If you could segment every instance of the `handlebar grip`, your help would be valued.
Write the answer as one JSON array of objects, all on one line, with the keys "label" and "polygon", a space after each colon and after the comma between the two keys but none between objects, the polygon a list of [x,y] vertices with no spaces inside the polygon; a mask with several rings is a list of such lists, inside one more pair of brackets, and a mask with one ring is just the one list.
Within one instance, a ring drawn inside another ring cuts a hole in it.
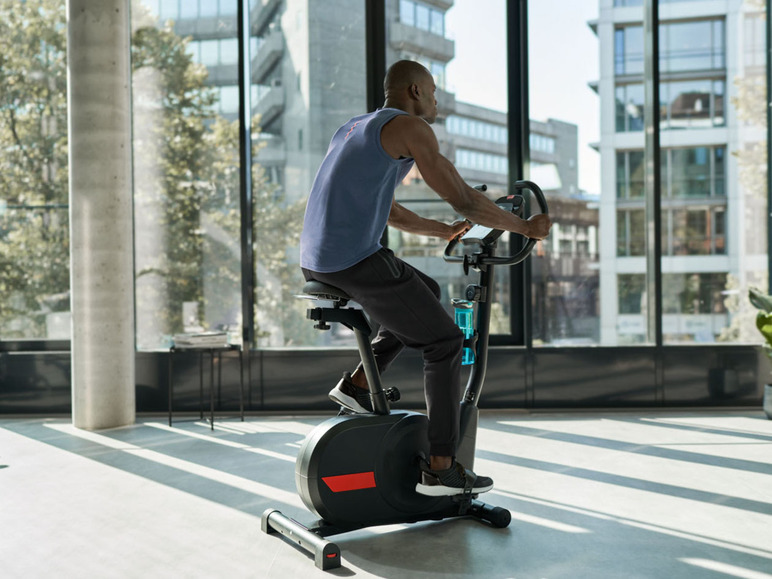
[{"label": "handlebar grip", "polygon": [[449,241],[445,249],[444,253],[444,257],[445,261],[450,262],[463,262],[463,255],[455,256],[451,254],[459,242],[459,235]]},{"label": "handlebar grip", "polygon": [[522,180],[518,180],[514,185],[515,190],[527,189],[533,193],[535,197],[542,213],[547,215],[549,212],[548,205],[545,197],[540,187],[532,181]]}]

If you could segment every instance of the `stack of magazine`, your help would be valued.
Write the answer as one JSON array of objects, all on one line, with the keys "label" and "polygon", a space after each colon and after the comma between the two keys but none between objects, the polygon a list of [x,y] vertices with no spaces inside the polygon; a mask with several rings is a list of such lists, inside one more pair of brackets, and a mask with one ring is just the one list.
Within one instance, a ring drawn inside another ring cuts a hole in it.
[{"label": "stack of magazine", "polygon": [[176,334],[173,338],[174,346],[178,348],[222,348],[228,346],[228,336],[226,332],[222,331],[209,331],[211,332],[190,333]]}]

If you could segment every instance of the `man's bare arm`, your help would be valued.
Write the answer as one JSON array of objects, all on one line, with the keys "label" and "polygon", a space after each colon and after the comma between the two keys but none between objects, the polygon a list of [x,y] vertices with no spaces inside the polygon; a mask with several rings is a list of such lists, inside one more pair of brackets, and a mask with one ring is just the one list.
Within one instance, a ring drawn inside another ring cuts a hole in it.
[{"label": "man's bare arm", "polygon": [[456,222],[452,224],[448,224],[422,217],[409,210],[400,204],[393,200],[389,217],[388,224],[402,231],[419,235],[438,237],[449,240],[464,232],[469,228],[468,224],[461,222]]},{"label": "man's bare arm", "polygon": [[473,222],[497,229],[510,231],[524,235],[530,238],[541,239],[548,235],[551,222],[547,215],[537,215],[526,221],[508,212],[503,211],[484,195],[467,184],[461,177],[451,162],[440,153],[436,137],[427,123],[417,117],[405,116],[398,116],[385,126],[382,133],[382,143],[386,151],[393,156],[404,156],[413,158],[427,184],[458,213]]}]

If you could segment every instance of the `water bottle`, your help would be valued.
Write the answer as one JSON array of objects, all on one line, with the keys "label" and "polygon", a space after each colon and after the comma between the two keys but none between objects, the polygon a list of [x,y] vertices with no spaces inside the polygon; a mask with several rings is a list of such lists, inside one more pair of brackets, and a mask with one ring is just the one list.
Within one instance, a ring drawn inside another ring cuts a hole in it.
[{"label": "water bottle", "polygon": [[[474,336],[474,317],[473,302],[466,300],[455,298],[451,300],[455,313],[455,322],[462,331],[466,340]],[[463,348],[462,365],[470,365],[474,363],[475,357],[475,353],[473,349],[468,347]]]}]

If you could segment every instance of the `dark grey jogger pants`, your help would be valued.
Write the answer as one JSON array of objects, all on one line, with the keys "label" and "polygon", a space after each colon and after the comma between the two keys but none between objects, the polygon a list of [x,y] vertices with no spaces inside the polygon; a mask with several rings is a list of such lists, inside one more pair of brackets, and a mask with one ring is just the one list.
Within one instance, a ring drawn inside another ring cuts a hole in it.
[{"label": "dark grey jogger pants", "polygon": [[464,335],[440,303],[440,287],[434,280],[398,258],[389,250],[384,248],[348,269],[331,273],[320,273],[303,269],[304,276],[340,288],[351,296],[364,310],[372,320],[380,324],[380,329],[372,344],[379,373],[383,373],[405,345],[420,350],[424,361],[424,387],[429,425],[428,435],[431,456],[455,456],[459,435],[459,406],[461,395],[461,361]]}]

